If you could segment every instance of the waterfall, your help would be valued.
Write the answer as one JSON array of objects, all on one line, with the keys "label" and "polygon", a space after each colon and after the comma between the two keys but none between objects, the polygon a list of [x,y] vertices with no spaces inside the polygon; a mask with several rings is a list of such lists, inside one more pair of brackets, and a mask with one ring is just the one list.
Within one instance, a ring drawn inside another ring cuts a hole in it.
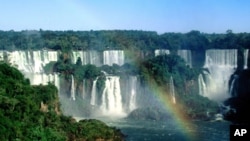
[{"label": "waterfall", "polygon": [[110,80],[106,80],[105,83],[105,87],[102,94],[102,99],[101,108],[103,112],[103,114],[106,114],[107,116],[107,112],[109,107],[108,106],[107,91],[109,83],[108,81]]},{"label": "waterfall", "polygon": [[71,99],[75,101],[75,92],[74,79],[73,75],[71,75],[71,79],[72,77],[71,82],[71,92],[70,95],[71,93],[70,98]]},{"label": "waterfall", "polygon": [[208,67],[212,65],[215,65],[223,67],[235,67],[236,69],[237,65],[237,50],[235,49],[224,49],[220,50],[216,49],[211,49],[206,51],[206,61],[205,68],[206,66]]},{"label": "waterfall", "polygon": [[85,85],[85,79],[83,80],[82,91],[82,98],[84,99],[86,97],[86,93],[85,88],[86,90]]},{"label": "waterfall", "polygon": [[122,103],[122,98],[121,94],[120,85],[119,79],[121,79],[117,76],[107,76],[106,79],[105,83],[105,87],[102,96],[102,101],[101,108],[103,112],[104,115],[123,116],[124,116],[123,108]]},{"label": "waterfall", "polygon": [[4,56],[5,52],[7,57],[6,59],[10,62],[10,63],[24,74],[24,76],[30,79],[31,85],[37,85],[41,84],[45,85],[50,81],[51,83],[50,75],[48,75],[44,74],[44,71],[43,66],[44,66],[50,62],[53,61],[57,61],[58,59],[58,52],[56,51],[41,50],[39,51],[14,51],[10,52],[6,51],[1,51],[0,56]]},{"label": "waterfall", "polygon": [[97,90],[96,85],[96,83],[98,78],[96,78],[93,82],[91,94],[91,98],[90,103],[92,105],[96,105],[96,101],[97,93],[96,95],[97,91],[96,88]]},{"label": "waterfall", "polygon": [[131,83],[130,84],[130,91],[129,106],[129,111],[134,111],[132,110],[136,109],[136,97],[137,83],[137,77],[135,76],[131,76],[130,79]]},{"label": "waterfall", "polygon": [[58,90],[58,94],[60,94],[60,80],[59,75],[55,73],[54,76],[54,83]]},{"label": "waterfall", "polygon": [[44,50],[40,53],[42,53],[42,59],[43,65],[44,65],[52,61],[57,61],[58,57],[57,51],[52,51]]},{"label": "waterfall", "polygon": [[203,78],[202,74],[199,74],[198,79],[198,80],[199,94],[203,96],[206,96],[206,85]]},{"label": "waterfall", "polygon": [[236,83],[235,85],[235,83],[238,79],[239,76],[235,74],[231,77],[234,77],[230,79],[232,79],[230,86],[229,92],[230,96],[235,97],[237,96],[237,92],[235,91],[239,88],[236,87],[238,87]]},{"label": "waterfall", "polygon": [[93,64],[97,66],[101,66],[102,65],[101,60],[101,54],[96,51],[90,51],[89,50],[88,55],[90,59],[90,64]]},{"label": "waterfall", "polygon": [[112,66],[113,64],[122,65],[124,64],[124,52],[121,50],[106,50],[108,51],[104,51],[103,54],[103,63],[104,65],[108,65]]},{"label": "waterfall", "polygon": [[170,89],[170,93],[172,98],[172,102],[175,104],[176,104],[175,93],[173,79],[171,75],[170,80],[170,85],[169,83]]},{"label": "waterfall", "polygon": [[0,61],[4,61],[4,52],[2,51],[0,51]]},{"label": "waterfall", "polygon": [[53,74],[37,73],[25,73],[25,77],[29,78],[30,80],[31,85],[40,85],[38,84],[47,85],[48,83],[49,82],[54,83],[57,88],[59,88],[59,78],[58,74]]},{"label": "waterfall", "polygon": [[249,50],[250,49],[245,49],[244,52],[244,69],[247,69],[248,56]]},{"label": "waterfall", "polygon": [[95,51],[91,51],[93,50],[89,51],[73,51],[72,54],[72,63],[74,63],[74,65],[77,61],[78,57],[80,57],[82,62],[82,65],[92,64],[93,65],[99,66],[103,65],[101,63],[101,56],[100,58],[101,54],[99,52]]},{"label": "waterfall", "polygon": [[57,61],[58,57],[58,52],[54,51],[48,51],[44,50],[42,51],[18,51],[8,52],[8,60],[10,60],[10,63],[17,67],[19,70],[25,73],[42,73],[44,72],[43,67],[45,65],[52,61]]},{"label": "waterfall", "polygon": [[73,54],[72,58],[72,62],[74,65],[77,61],[78,57],[82,58],[81,59],[82,63],[82,65],[84,65],[86,64],[82,62],[85,61],[87,60],[86,57],[86,53],[85,55],[83,51],[74,51],[72,52]]},{"label": "waterfall", "polygon": [[42,76],[42,84],[45,85],[49,82],[52,82],[53,80],[53,76],[51,74],[47,75],[45,74],[41,74]]},{"label": "waterfall", "polygon": [[179,56],[185,60],[186,64],[190,66],[191,68],[192,66],[192,57],[191,50],[178,50],[177,53]]},{"label": "waterfall", "polygon": [[154,52],[155,56],[163,55],[167,55],[170,54],[170,51],[166,49],[156,49]]},{"label": "waterfall", "polygon": [[34,68],[34,65],[36,64],[33,64],[31,59],[30,58],[30,53],[25,51],[12,51],[14,52],[10,52],[6,53],[8,54],[8,59],[12,65],[13,65],[19,70],[22,72],[26,73],[30,72],[34,72],[34,73],[42,71],[41,70],[41,66],[36,72]]},{"label": "waterfall", "polygon": [[42,62],[42,58],[41,51],[33,51],[33,59],[32,59],[34,66],[33,64],[34,69],[33,72],[36,73],[42,73],[43,71],[42,65],[46,64]]},{"label": "waterfall", "polygon": [[231,49],[217,50],[213,49],[211,50],[207,50],[206,53],[206,60],[204,68],[207,68],[212,81],[206,84],[207,92],[207,97],[213,100],[220,101],[225,99],[229,97],[228,93],[227,95],[228,89],[228,84],[230,76],[234,71],[237,66],[237,50],[235,49]]}]

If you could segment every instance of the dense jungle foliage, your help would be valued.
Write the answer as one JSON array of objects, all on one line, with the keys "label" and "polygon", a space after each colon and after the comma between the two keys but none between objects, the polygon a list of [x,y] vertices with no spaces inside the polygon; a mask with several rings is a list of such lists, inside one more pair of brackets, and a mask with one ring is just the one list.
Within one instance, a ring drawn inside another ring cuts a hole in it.
[{"label": "dense jungle foliage", "polygon": [[45,30],[39,29],[41,30],[26,30],[17,32],[15,31],[0,31],[0,50],[36,50],[45,48],[53,50],[60,50],[65,51],[72,50],[99,50],[99,51],[111,49],[148,50],[152,50],[161,48],[166,49],[174,50],[179,49],[188,49],[195,50],[215,48],[219,49],[246,48],[250,48],[250,33],[233,33],[232,30],[227,30],[225,34],[209,34],[203,33],[194,30],[187,33],[165,33],[160,35],[156,32],[148,31],[124,30],[117,30],[85,31],[51,31]]},{"label": "dense jungle foliage", "polygon": [[71,140],[80,140],[84,141],[86,140],[93,141],[98,139],[113,140],[123,140],[122,135],[120,131],[114,128],[109,127],[102,122],[97,120],[83,120],[76,122],[73,118],[64,116],[61,113],[58,95],[58,92],[55,86],[49,83],[47,86],[37,85],[39,86],[31,86],[29,80],[24,78],[23,74],[20,73],[16,68],[12,67],[5,63],[0,62],[0,134],[1,132],[0,141],[11,140],[23,140],[27,141],[42,140],[60,141]]}]

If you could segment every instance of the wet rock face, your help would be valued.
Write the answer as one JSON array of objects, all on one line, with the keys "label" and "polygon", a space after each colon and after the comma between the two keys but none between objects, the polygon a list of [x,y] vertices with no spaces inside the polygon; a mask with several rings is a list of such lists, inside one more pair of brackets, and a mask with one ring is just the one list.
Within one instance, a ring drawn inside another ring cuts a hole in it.
[{"label": "wet rock face", "polygon": [[242,98],[240,99],[245,99],[245,97],[248,101],[250,98],[250,70],[244,70],[240,73],[238,83],[239,81],[238,89],[238,93],[237,97]]},{"label": "wet rock face", "polygon": [[225,119],[231,121],[235,123],[244,124],[249,124],[250,122],[249,108],[250,106],[250,70],[248,69],[246,70],[244,70],[237,72],[238,77],[234,84],[233,83],[233,87],[235,87],[235,91],[231,98],[227,99],[224,103],[227,108],[227,112],[224,113],[224,115]]}]

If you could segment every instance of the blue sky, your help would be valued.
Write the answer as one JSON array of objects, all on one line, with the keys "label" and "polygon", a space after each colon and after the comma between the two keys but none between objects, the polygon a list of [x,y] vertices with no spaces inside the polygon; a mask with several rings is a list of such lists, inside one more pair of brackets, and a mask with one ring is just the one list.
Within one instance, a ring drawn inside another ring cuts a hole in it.
[{"label": "blue sky", "polygon": [[41,29],[46,30],[110,30],[114,29],[127,30],[136,30],[157,31],[158,33],[171,32],[188,32],[192,30],[198,30],[207,33],[225,33],[227,29],[231,29],[234,33],[243,32],[250,32],[250,0],[0,0],[0,30],[37,30]]}]

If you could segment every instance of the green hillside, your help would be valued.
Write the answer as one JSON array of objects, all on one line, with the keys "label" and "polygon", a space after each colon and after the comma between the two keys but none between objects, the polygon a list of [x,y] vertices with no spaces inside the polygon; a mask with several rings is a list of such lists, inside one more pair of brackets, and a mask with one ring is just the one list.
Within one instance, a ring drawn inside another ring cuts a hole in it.
[{"label": "green hillside", "polygon": [[88,140],[96,140],[100,139],[109,140],[123,140],[122,135],[120,131],[114,128],[109,127],[102,122],[97,120],[84,120],[77,122],[71,117],[67,117],[61,114],[60,105],[56,87],[50,83],[46,86],[38,85],[40,86],[31,86],[29,80],[24,78],[24,76],[15,68],[11,67],[5,63],[0,63],[0,134],[1,132],[0,139],[2,141],[8,140],[33,141],[37,140],[46,141],[52,141],[79,140],[83,141]]}]

